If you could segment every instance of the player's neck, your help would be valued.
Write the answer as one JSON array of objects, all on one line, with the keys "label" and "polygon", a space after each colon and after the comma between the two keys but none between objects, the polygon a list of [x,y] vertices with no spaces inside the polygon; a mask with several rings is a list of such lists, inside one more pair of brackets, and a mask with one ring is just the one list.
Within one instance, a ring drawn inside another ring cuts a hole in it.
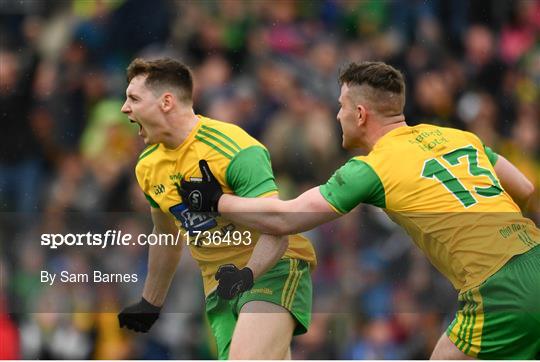
[{"label": "player's neck", "polygon": [[368,144],[369,150],[373,149],[374,145],[378,142],[378,140],[391,131],[397,128],[407,126],[403,116],[401,115],[388,120],[371,133],[372,137],[368,140]]},{"label": "player's neck", "polygon": [[191,108],[170,115],[168,122],[168,129],[164,132],[161,143],[168,149],[175,149],[182,144],[200,120],[195,114]]}]

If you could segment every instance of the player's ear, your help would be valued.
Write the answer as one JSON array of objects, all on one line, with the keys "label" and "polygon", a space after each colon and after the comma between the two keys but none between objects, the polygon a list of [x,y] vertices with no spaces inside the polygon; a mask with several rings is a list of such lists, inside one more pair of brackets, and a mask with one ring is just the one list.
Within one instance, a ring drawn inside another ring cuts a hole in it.
[{"label": "player's ear", "polygon": [[364,124],[366,122],[367,118],[367,110],[363,105],[359,104],[357,106],[357,125],[360,126]]},{"label": "player's ear", "polygon": [[162,95],[160,103],[160,106],[163,111],[166,112],[170,111],[173,107],[174,103],[174,98],[171,93],[170,93],[167,92]]}]

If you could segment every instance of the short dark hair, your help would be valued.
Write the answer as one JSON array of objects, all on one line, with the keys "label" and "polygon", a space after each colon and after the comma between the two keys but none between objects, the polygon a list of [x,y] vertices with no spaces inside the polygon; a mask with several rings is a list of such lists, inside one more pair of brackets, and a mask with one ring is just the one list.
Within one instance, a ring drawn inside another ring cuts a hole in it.
[{"label": "short dark hair", "polygon": [[180,62],[170,58],[165,58],[153,60],[147,60],[140,58],[135,58],[129,65],[127,69],[127,79],[128,83],[137,76],[142,75],[146,75],[145,85],[154,91],[162,91],[168,88],[174,88],[179,91],[177,93],[180,100],[192,102],[193,82],[191,71],[187,66]]},{"label": "short dark hair", "polygon": [[[365,61],[358,63],[352,63],[340,72],[339,79],[340,85],[346,84],[350,87],[355,86],[369,86],[371,89],[370,94],[365,94],[371,101],[375,101],[380,104],[373,104],[379,108],[382,103],[393,113],[402,112],[405,101],[405,83],[403,75],[400,71],[389,65],[383,62],[373,61]],[[382,112],[382,109],[377,110]]]},{"label": "short dark hair", "polygon": [[378,62],[366,61],[359,63],[352,63],[340,73],[339,77],[340,85],[344,83],[351,85],[356,85],[360,86],[366,84],[376,89],[400,94],[404,92],[405,84],[403,76],[401,72],[389,65],[383,62]]}]

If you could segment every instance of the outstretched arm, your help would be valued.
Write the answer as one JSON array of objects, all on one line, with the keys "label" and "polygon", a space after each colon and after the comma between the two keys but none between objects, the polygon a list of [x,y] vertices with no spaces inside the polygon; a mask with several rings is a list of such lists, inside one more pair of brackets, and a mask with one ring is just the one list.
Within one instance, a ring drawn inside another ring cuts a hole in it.
[{"label": "outstretched arm", "polygon": [[218,209],[227,218],[237,223],[257,229],[264,233],[275,235],[285,235],[292,234],[309,230],[319,225],[337,218],[341,215],[332,209],[326,200],[324,199],[319,191],[319,187],[315,187],[307,191],[296,198],[288,201],[283,201],[276,198],[260,198],[252,199],[242,198],[228,194],[224,194],[219,200]]},{"label": "outstretched arm", "polygon": [[201,181],[188,181],[183,179],[178,190],[184,202],[188,205],[189,209],[195,212],[220,212],[231,221],[260,231],[265,234],[278,235],[287,235],[309,230],[318,225],[334,219],[340,216],[321,195],[318,187],[312,188],[295,199],[287,201],[282,201],[276,198],[247,198],[224,194],[218,181],[211,171],[206,160],[200,160],[199,165],[202,176]]},{"label": "outstretched arm", "polygon": [[508,194],[522,207],[526,205],[531,196],[534,192],[534,186],[520,170],[505,158],[499,155],[494,168],[496,173],[500,180],[503,187]]},{"label": "outstretched arm", "polygon": [[183,199],[192,211],[201,212],[208,211],[221,212],[229,219],[239,224],[257,229],[264,233],[274,235],[287,235],[309,230],[316,226],[335,219],[351,210],[359,204],[363,202],[386,208],[384,186],[378,176],[366,162],[353,158],[334,173],[327,183],[321,186],[312,188],[296,198],[288,201],[282,201],[278,199],[260,198],[253,199],[243,198],[223,193],[220,185],[213,175],[205,160],[200,160],[199,164],[203,176],[201,182],[193,182],[182,180],[180,192]]}]

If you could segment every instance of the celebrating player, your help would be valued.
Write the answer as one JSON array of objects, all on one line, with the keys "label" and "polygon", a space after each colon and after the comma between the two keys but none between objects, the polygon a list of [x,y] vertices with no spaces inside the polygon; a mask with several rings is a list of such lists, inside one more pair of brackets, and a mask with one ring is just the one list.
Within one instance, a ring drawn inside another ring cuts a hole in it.
[{"label": "celebrating player", "polygon": [[[128,86],[123,111],[131,121],[140,125],[139,134],[148,146],[140,155],[136,168],[137,180],[150,204],[155,234],[177,234],[179,227],[184,231],[192,254],[201,270],[206,298],[206,313],[216,340],[220,359],[282,359],[290,356],[289,347],[293,334],[301,334],[307,330],[310,320],[312,291],[310,269],[315,263],[315,254],[309,241],[301,236],[276,237],[241,227],[217,215],[193,214],[188,210],[177,189],[181,180],[201,178],[198,162],[200,158],[206,159],[216,175],[214,181],[227,192],[246,197],[275,197],[277,192],[268,152],[265,147],[237,126],[194,114],[192,98],[192,78],[190,70],[182,63],[169,59],[149,61],[135,59],[127,69]],[[147,332],[158,317],[180,257],[181,245],[171,246],[150,246],[147,276],[141,301],[123,310],[118,316],[120,325],[136,331]]]},{"label": "celebrating player", "polygon": [[[326,184],[309,190],[293,200],[285,201],[274,199],[247,199],[223,193],[218,184],[208,177],[199,182],[182,181],[181,193],[187,197],[198,192],[201,197],[196,205],[191,203],[190,208],[200,211],[215,210],[235,222],[275,235],[304,231],[348,213],[361,202],[381,207],[393,220],[404,228],[432,262],[458,289],[460,306],[454,320],[439,340],[432,355],[433,359],[465,359],[470,357],[493,359],[528,359],[540,358],[540,231],[531,220],[523,217],[516,202],[525,202],[533,193],[533,186],[516,167],[487,147],[474,134],[455,129],[423,124],[412,127],[407,125],[403,113],[405,101],[405,86],[402,74],[391,66],[380,62],[351,63],[340,75],[341,92],[339,102],[341,107],[337,116],[343,131],[343,147],[348,149],[363,147],[370,151],[367,156],[354,157],[334,173]],[[203,162],[200,167],[211,177],[210,171]]]}]

